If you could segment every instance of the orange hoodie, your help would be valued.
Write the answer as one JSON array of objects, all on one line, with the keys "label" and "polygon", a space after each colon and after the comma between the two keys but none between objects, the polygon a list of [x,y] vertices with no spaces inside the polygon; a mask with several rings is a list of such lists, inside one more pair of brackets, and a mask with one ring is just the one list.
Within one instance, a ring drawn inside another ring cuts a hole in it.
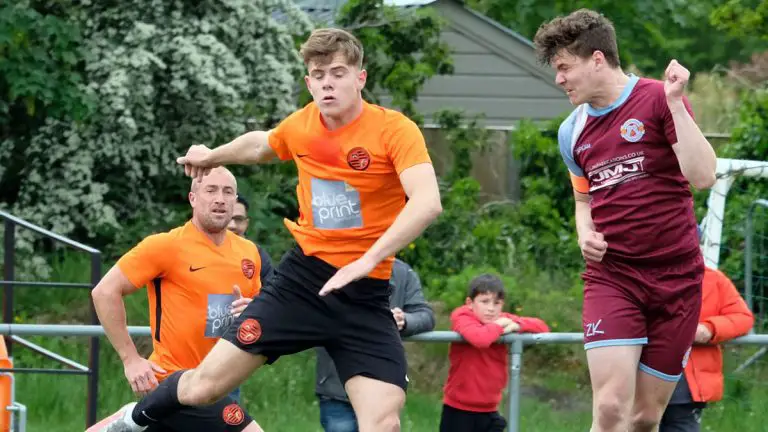
[{"label": "orange hoodie", "polygon": [[699,321],[712,332],[712,338],[708,345],[694,345],[688,362],[684,371],[693,400],[697,402],[713,402],[722,399],[724,386],[722,349],[719,343],[747,334],[753,325],[754,316],[731,281],[722,272],[706,267],[702,291],[703,296],[701,313]]}]

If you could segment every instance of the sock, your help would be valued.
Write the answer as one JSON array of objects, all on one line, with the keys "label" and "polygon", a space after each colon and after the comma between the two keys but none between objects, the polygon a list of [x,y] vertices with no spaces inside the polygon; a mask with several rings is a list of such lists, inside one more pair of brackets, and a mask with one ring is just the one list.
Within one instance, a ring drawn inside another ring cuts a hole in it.
[{"label": "sock", "polygon": [[148,426],[159,421],[184,407],[178,400],[178,383],[184,371],[179,371],[174,373],[167,378],[153,391],[146,396],[135,406],[131,416],[134,422],[141,426]]}]

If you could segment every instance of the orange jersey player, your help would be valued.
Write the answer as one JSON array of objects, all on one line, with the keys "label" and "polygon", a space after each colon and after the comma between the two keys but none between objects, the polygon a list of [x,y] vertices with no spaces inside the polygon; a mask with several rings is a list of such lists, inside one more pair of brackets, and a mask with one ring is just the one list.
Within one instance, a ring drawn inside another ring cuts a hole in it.
[{"label": "orange jersey player", "polygon": [[[192,219],[184,225],[170,231],[149,236],[120,258],[93,291],[94,305],[108,337],[123,362],[126,376],[134,392],[141,397],[151,393],[158,385],[174,372],[197,367],[245,307],[260,291],[260,255],[255,244],[227,230],[236,196],[236,181],[226,168],[218,168],[201,182],[193,182],[189,198],[193,211]],[[176,414],[155,427],[159,430],[210,431],[260,431],[259,427],[229,395],[211,406],[193,408]],[[123,298],[145,286],[148,290],[150,325],[154,352],[146,359],[141,357],[128,333]]]},{"label": "orange jersey player", "polygon": [[213,150],[195,145],[178,162],[184,166],[186,175],[205,180],[211,168],[227,164],[256,164],[277,158],[296,162],[299,175],[297,194],[300,214],[297,221],[285,221],[298,245],[284,256],[268,283],[197,368],[171,375],[158,389],[136,405],[127,405],[104,431],[140,431],[186,409],[218,401],[260,367],[277,361],[279,357],[321,346],[330,354],[352,404],[361,432],[400,431],[399,414],[404,404],[408,378],[405,354],[396,324],[389,307],[389,281],[395,254],[417,237],[442,211],[438,185],[424,139],[416,124],[398,112],[364,102],[361,93],[366,81],[361,44],[352,34],[338,29],[317,29],[300,49],[308,72],[305,81],[314,101],[285,119],[274,130],[249,132]]}]

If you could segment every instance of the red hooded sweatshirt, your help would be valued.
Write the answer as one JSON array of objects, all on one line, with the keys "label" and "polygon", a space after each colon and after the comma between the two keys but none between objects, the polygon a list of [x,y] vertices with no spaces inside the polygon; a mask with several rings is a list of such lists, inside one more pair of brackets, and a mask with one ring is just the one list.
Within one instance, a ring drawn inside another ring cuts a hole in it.
[{"label": "red hooded sweatshirt", "polygon": [[[496,412],[508,379],[508,356],[507,345],[495,343],[503,333],[503,328],[493,322],[485,324],[479,319],[469,306],[465,305],[455,309],[451,315],[452,330],[460,334],[467,343],[451,343],[449,351],[450,370],[444,389],[444,404],[462,410],[474,412]],[[548,332],[549,328],[541,319],[516,316],[508,313],[502,313],[502,317],[510,318],[520,326],[519,333],[535,333]]]}]

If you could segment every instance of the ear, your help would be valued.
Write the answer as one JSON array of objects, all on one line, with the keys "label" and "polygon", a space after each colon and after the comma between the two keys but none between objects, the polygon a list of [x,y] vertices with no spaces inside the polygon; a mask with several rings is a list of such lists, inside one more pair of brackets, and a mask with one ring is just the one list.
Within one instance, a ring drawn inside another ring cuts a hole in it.
[{"label": "ear", "polygon": [[606,61],[605,56],[603,52],[599,50],[595,50],[592,54],[592,60],[594,63],[596,68],[600,68],[606,65]]},{"label": "ear", "polygon": [[364,88],[367,81],[367,72],[364,68],[358,73],[358,77],[359,89],[361,90]]},{"label": "ear", "polygon": [[194,207],[195,200],[196,198],[195,193],[190,191],[188,194],[188,199],[191,206]]},{"label": "ear", "polygon": [[306,74],[304,78],[305,84],[306,86],[308,91],[312,94],[312,89],[310,85],[310,77],[307,75]]}]

